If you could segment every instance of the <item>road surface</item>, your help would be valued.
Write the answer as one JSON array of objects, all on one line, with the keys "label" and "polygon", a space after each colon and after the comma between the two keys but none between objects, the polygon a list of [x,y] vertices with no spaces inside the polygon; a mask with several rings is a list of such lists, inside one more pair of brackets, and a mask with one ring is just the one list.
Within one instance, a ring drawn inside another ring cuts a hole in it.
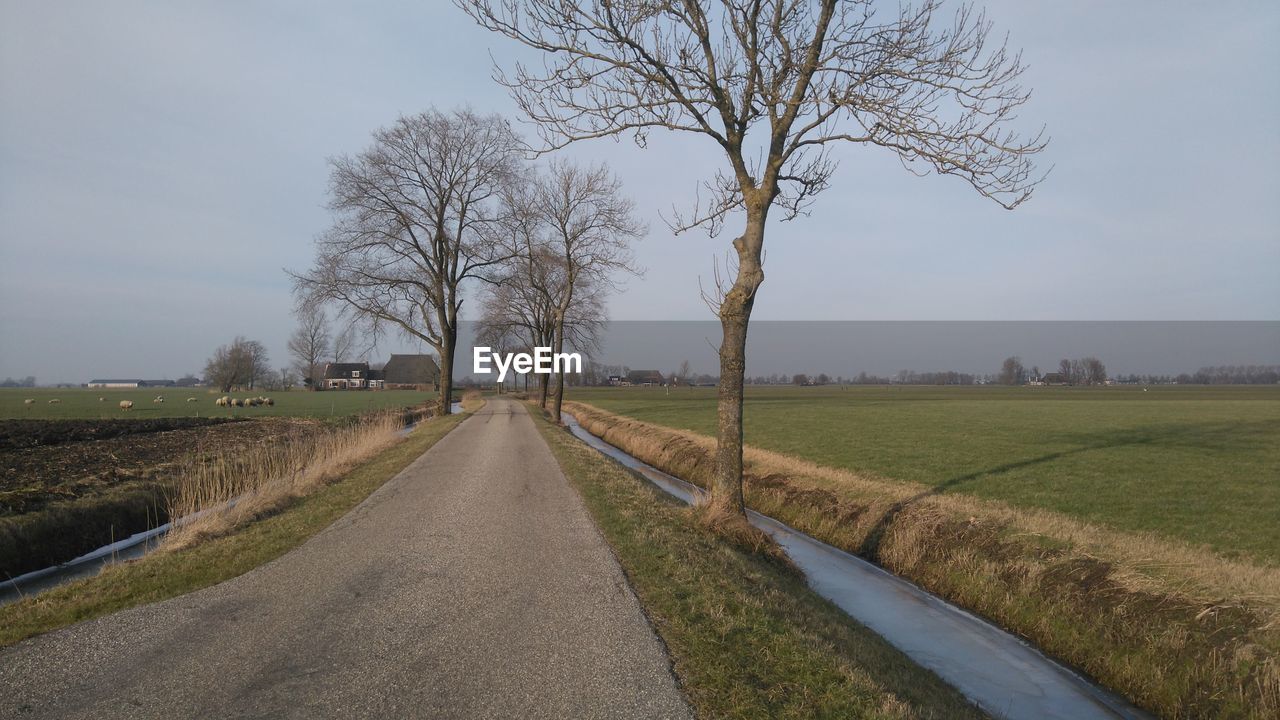
[{"label": "road surface", "polygon": [[177,717],[686,718],[690,713],[670,671],[669,661],[616,562],[521,404],[496,398],[345,517],[292,552],[239,578],[178,598],[86,622],[0,650],[0,717],[47,718]]}]

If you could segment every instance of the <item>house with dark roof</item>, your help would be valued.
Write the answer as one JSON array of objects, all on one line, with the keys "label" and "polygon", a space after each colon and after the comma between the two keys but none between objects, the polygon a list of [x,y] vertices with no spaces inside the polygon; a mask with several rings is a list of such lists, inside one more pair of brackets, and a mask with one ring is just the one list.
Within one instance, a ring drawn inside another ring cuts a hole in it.
[{"label": "house with dark roof", "polygon": [[325,363],[321,388],[329,390],[364,389],[370,387],[370,369],[368,363]]},{"label": "house with dark roof", "polygon": [[440,370],[433,356],[426,354],[392,354],[390,359],[381,370],[383,385],[388,388],[422,388],[426,386],[439,387]]},{"label": "house with dark roof", "polygon": [[628,373],[627,380],[631,385],[662,385],[664,381],[663,375],[658,371],[636,370]]}]

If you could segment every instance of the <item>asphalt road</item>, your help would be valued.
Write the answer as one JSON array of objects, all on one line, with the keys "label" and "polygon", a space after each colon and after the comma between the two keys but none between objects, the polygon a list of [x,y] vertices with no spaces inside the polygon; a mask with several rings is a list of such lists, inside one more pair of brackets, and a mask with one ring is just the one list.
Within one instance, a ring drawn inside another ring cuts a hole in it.
[{"label": "asphalt road", "polygon": [[0,717],[52,718],[177,717],[685,718],[691,715],[671,673],[668,659],[616,562],[521,404],[496,398],[345,517],[292,552],[239,578],[175,599],[122,612],[32,639],[0,652]]}]

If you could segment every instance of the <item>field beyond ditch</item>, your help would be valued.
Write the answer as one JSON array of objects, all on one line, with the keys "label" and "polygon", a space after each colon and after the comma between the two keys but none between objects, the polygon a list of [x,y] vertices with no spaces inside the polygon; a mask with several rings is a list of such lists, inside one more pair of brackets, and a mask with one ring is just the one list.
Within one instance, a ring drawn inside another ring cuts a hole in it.
[{"label": "field beyond ditch", "polygon": [[[1208,387],[1182,386],[1080,388],[1014,387],[825,386],[748,388],[744,414],[746,444],[856,474],[919,484],[947,494],[965,494],[1058,513],[1122,530],[1152,532],[1195,545],[1204,545],[1223,555],[1280,565],[1280,386]],[[714,388],[572,388],[569,397],[631,418],[715,437]]]},{"label": "field beyond ditch", "polygon": [[[748,392],[745,497],[750,506],[837,547],[862,556],[1009,629],[1164,717],[1273,717],[1280,713],[1280,568],[1276,535],[1280,388],[1111,389],[1112,388],[757,388]],[[565,406],[591,433],[668,472],[706,487],[714,475],[714,393],[707,390],[629,388],[576,391]]]}]

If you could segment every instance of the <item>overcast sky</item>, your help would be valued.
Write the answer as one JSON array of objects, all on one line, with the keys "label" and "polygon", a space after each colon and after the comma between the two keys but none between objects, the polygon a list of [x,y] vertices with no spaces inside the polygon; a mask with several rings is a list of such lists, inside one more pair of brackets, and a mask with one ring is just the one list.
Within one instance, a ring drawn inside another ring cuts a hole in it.
[{"label": "overcast sky", "polygon": [[[289,282],[282,269],[308,266],[314,236],[325,228],[326,157],[360,151],[374,128],[431,106],[515,114],[512,101],[490,80],[490,53],[503,63],[518,56],[515,47],[483,31],[447,2],[0,2],[0,377],[35,375],[43,382],[88,380],[92,376],[174,376],[200,369],[213,348],[239,334],[264,341],[278,366],[287,363],[284,344],[293,325]],[[1012,214],[979,197],[957,178],[911,177],[886,150],[853,146],[836,151],[842,170],[807,218],[770,227],[759,319],[923,320],[1280,319],[1280,18],[1275,2],[1036,2],[1001,0],[985,4],[991,18],[1024,53],[1035,95],[1022,114],[1028,130],[1045,123],[1054,141],[1043,160],[1056,168],[1034,199]],[[648,273],[610,303],[617,319],[707,319],[697,286],[729,239],[670,234],[657,213],[683,201],[721,160],[699,137],[653,137],[647,150],[607,140],[574,148],[571,155],[610,162],[651,228],[635,250]]]}]

